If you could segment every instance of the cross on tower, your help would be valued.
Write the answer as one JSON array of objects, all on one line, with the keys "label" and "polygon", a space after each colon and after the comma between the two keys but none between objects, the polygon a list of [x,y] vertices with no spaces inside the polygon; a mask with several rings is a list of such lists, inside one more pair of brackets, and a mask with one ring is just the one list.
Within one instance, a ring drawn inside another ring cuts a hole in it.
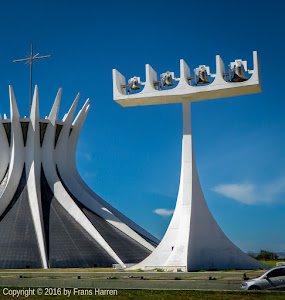
[{"label": "cross on tower", "polygon": [[12,62],[25,62],[25,64],[30,65],[30,91],[29,106],[29,110],[31,110],[31,106],[32,90],[32,72],[33,62],[36,60],[45,58],[49,58],[51,56],[49,55],[43,56],[39,56],[38,57],[39,53],[35,54],[33,51],[33,44],[31,44],[31,51],[30,56],[24,59],[13,60],[15,61]]}]

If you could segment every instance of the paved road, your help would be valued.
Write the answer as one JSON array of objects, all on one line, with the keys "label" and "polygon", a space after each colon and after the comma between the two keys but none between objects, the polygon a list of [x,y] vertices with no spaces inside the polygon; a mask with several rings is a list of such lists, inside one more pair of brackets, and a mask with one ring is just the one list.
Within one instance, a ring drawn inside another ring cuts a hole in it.
[{"label": "paved road", "polygon": [[[170,272],[73,272],[57,272],[24,270],[18,271],[0,271],[0,286],[36,287],[52,287],[71,288],[75,287],[82,288],[120,289],[197,289],[228,290],[238,290],[242,280],[243,272],[180,272],[176,273]],[[217,280],[209,280],[210,277]]]},{"label": "paved road", "polygon": [[[66,271],[62,272],[54,271],[47,271],[18,270],[14,271],[0,271],[0,277],[5,276],[12,276],[19,277],[20,275],[24,276],[39,277],[74,277],[81,276],[82,278],[111,277],[125,278],[137,277],[151,278],[155,277],[156,278],[160,277],[167,278],[173,278],[177,277],[182,278],[207,278],[211,277],[222,278],[235,278],[242,279],[245,271],[239,272],[217,272],[219,271],[211,272],[84,272]],[[261,272],[260,275],[264,272],[262,270]]]},{"label": "paved road", "polygon": [[169,290],[182,289],[184,290],[193,289],[228,290],[239,290],[241,280],[162,280],[118,279],[58,279],[28,278],[14,279],[0,278],[0,285],[6,287],[10,286],[27,287],[49,287],[72,288],[74,287],[83,288],[117,289],[165,289]]},{"label": "paved road", "polygon": [[[36,287],[52,287],[71,288],[75,287],[82,288],[121,289],[201,289],[224,290],[239,290],[240,285],[243,280],[243,275],[244,271],[230,272],[179,272],[175,273],[171,272],[82,272],[68,271],[60,272],[54,271],[13,270],[9,271],[0,271],[0,286]],[[252,273],[247,273],[254,277],[258,276],[264,271],[259,271]],[[209,280],[210,277],[217,280]]]}]

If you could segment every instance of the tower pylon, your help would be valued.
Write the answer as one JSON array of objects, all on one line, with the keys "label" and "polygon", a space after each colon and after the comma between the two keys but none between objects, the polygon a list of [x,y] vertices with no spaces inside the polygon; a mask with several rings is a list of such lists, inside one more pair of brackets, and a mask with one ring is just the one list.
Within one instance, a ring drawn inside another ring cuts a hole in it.
[{"label": "tower pylon", "polygon": [[[206,270],[253,269],[268,267],[245,254],[227,238],[213,217],[206,203],[200,184],[194,155],[191,122],[191,102],[226,97],[255,93],[261,92],[259,61],[255,50],[253,54],[254,70],[250,72],[251,78],[242,82],[228,82],[224,79],[229,75],[225,71],[224,63],[218,54],[216,58],[216,75],[210,74],[209,67],[203,66],[203,71],[214,77],[214,81],[207,85],[191,85],[191,80],[196,78],[190,76],[190,69],[184,60],[180,60],[180,79],[174,78],[174,74],[170,72],[175,80],[179,80],[177,86],[171,89],[163,90],[163,86],[157,79],[157,74],[150,66],[146,64],[146,81],[141,92],[127,95],[125,87],[127,87],[125,77],[116,70],[113,70],[113,84],[114,100],[123,107],[161,104],[182,103],[183,121],[182,153],[180,183],[176,206],[168,228],[162,240],[155,250],[145,259],[130,269],[148,270],[158,268],[166,270],[179,270],[183,271]],[[238,60],[246,66],[246,62]],[[195,74],[199,71],[197,67]]]}]

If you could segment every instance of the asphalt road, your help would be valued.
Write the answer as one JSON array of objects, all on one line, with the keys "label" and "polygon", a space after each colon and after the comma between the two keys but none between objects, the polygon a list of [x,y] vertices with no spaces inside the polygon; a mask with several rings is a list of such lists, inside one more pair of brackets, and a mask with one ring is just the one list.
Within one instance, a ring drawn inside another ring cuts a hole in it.
[{"label": "asphalt road", "polygon": [[[186,290],[195,289],[226,290],[239,290],[240,285],[243,280],[243,275],[244,271],[230,272],[180,272],[176,273],[170,272],[73,272],[51,272],[26,270],[18,271],[0,271],[0,286],[7,287],[11,286],[24,287],[49,287],[72,288],[76,287],[81,288],[119,289],[167,289],[171,290],[180,289]],[[259,275],[260,271],[253,273],[249,273],[251,278]]]}]

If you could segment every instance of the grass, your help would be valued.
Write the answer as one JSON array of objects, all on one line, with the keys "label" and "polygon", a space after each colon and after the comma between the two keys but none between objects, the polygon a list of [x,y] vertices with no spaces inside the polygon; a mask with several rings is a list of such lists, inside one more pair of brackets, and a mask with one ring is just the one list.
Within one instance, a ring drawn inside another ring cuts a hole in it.
[{"label": "grass", "polygon": [[276,267],[276,263],[278,262],[285,261],[283,260],[260,260],[260,262],[268,265],[274,267]]},{"label": "grass", "polygon": [[[191,291],[179,290],[168,290],[170,291],[162,290],[118,290],[117,296],[100,296],[100,299],[110,299],[122,300],[120,299],[151,300],[155,299],[162,300],[179,300],[183,299],[212,300],[235,300],[239,299],[252,300],[276,300],[284,300],[285,294],[284,292],[253,291],[249,292],[241,291],[200,291],[196,290]],[[38,295],[26,297],[24,295],[16,298],[20,300],[28,299],[33,300],[37,299],[39,300],[43,299],[47,300],[54,299],[62,300],[68,297],[63,295],[57,296],[45,296],[47,295],[37,296]],[[80,296],[71,294],[71,295],[68,299],[79,299],[90,300],[95,298],[93,289],[93,295],[88,295]],[[0,290],[0,299],[13,299],[12,296],[7,296],[3,295],[3,286]],[[16,289],[21,290],[21,288],[8,288],[11,289]]]}]

